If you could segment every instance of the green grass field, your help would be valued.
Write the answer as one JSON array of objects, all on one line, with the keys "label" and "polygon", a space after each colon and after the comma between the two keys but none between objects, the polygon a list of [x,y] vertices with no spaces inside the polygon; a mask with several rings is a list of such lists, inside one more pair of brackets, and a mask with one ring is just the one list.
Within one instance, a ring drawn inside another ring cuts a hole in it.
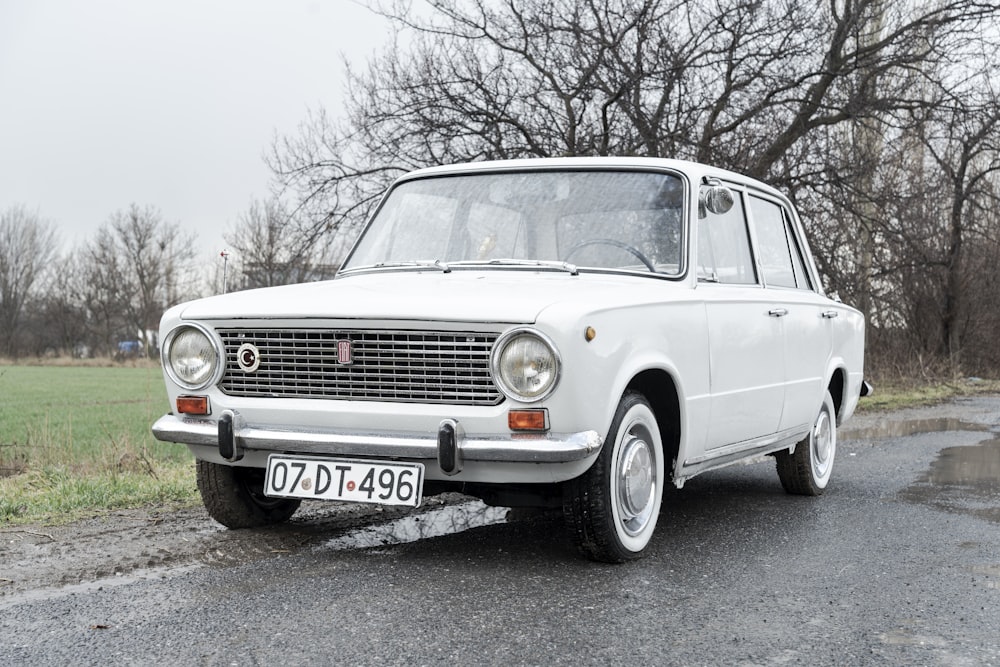
[{"label": "green grass field", "polygon": [[104,510],[158,503],[194,503],[197,495],[190,455],[185,447],[156,441],[149,432],[151,424],[169,409],[160,369],[151,365],[147,367],[0,366],[0,522],[51,521],[69,520]]}]

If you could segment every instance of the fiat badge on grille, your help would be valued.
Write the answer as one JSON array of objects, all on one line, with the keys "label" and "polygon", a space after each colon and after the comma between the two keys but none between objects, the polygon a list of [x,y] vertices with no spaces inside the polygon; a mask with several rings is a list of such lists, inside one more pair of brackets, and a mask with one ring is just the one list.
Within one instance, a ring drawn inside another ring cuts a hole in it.
[{"label": "fiat badge on grille", "polygon": [[338,363],[342,365],[349,365],[353,363],[353,356],[352,345],[349,340],[339,340],[337,343],[337,355]]}]

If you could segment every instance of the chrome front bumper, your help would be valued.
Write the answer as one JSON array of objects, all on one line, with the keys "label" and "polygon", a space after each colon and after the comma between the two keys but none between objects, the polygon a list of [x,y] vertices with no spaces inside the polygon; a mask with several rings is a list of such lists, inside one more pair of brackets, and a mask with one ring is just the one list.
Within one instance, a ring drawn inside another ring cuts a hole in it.
[{"label": "chrome front bumper", "polygon": [[460,423],[450,419],[443,420],[436,434],[368,432],[291,428],[249,424],[239,413],[226,409],[218,420],[164,415],[152,427],[153,436],[159,440],[215,449],[223,460],[235,463],[250,453],[291,453],[421,461],[433,465],[448,477],[462,472],[466,464],[479,463],[506,464],[576,464],[567,479],[575,475],[581,464],[597,456],[603,440],[595,430],[570,433],[514,434],[503,436],[466,435]]}]

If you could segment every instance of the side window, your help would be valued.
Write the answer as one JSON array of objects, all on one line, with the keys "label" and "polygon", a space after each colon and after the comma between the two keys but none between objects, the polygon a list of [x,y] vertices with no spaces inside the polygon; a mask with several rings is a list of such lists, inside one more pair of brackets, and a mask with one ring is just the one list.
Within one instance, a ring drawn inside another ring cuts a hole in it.
[{"label": "side window", "polygon": [[795,234],[788,211],[783,210],[786,233],[790,243],[790,250],[798,288],[813,290],[814,287],[808,273],[804,259],[804,255]]},{"label": "side window", "polygon": [[705,216],[698,221],[698,280],[731,284],[755,284],[757,280],[751,254],[743,200],[741,193],[734,190],[734,205],[725,214],[716,214],[706,211]]},{"label": "side window", "polygon": [[757,238],[760,264],[765,283],[769,286],[810,288],[800,250],[793,233],[790,223],[781,206],[770,201],[750,196],[750,206]]}]

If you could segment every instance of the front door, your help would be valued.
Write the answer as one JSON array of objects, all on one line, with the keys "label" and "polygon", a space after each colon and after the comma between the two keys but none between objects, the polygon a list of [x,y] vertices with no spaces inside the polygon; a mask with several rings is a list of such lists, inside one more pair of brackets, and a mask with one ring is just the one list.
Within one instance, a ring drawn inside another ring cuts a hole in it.
[{"label": "front door", "polygon": [[699,221],[698,256],[698,289],[706,302],[710,356],[710,418],[706,446],[707,451],[776,433],[781,418],[785,389],[782,313],[775,309],[760,280],[752,257],[743,194],[734,190],[735,205],[723,215],[706,211]]}]

